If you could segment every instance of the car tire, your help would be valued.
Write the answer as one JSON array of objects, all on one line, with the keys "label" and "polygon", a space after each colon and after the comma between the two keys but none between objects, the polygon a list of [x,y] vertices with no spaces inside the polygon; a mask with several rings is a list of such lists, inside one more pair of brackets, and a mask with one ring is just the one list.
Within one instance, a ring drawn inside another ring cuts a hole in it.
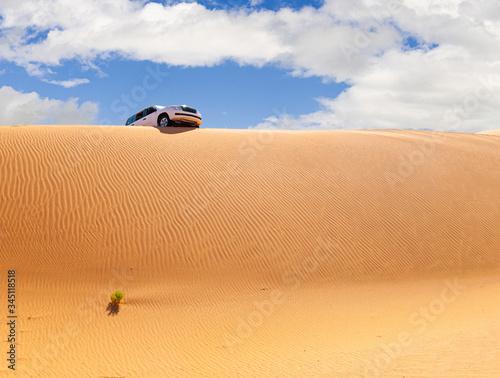
[{"label": "car tire", "polygon": [[160,127],[164,127],[171,126],[171,122],[167,114],[162,114],[158,119],[157,126]]}]

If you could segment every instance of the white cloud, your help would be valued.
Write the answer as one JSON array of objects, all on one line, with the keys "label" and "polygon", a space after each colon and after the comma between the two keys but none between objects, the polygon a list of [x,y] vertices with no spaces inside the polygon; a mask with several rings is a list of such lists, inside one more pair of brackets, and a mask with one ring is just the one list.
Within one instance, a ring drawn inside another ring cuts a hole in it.
[{"label": "white cloud", "polygon": [[[324,6],[335,10],[337,17],[342,20],[351,20],[365,24],[365,28],[360,30],[357,41],[344,40],[348,47],[346,57],[357,67],[344,78],[352,86],[335,99],[319,99],[320,110],[306,115],[277,114],[268,118],[255,127],[260,128],[282,128],[293,129],[316,128],[406,128],[472,132],[495,128],[500,114],[500,25],[496,20],[500,20],[500,4],[495,1],[483,0],[479,1],[406,1],[392,9],[380,9],[381,1],[371,1],[372,6],[367,6],[368,1],[347,2],[331,1]],[[366,27],[381,25],[381,15],[397,26],[402,37],[412,36],[420,42],[422,48],[408,51],[400,42],[383,49],[383,54],[372,54],[364,55],[373,42]],[[314,74],[321,72],[316,62],[308,65]],[[329,73],[338,73],[342,71],[334,68]]]},{"label": "white cloud", "polygon": [[98,104],[89,101],[79,104],[77,98],[71,98],[65,101],[55,99],[41,98],[36,92],[26,93],[20,92],[8,86],[2,86],[0,90],[0,125],[51,124],[95,124],[98,108]]},{"label": "white cloud", "polygon": [[[278,38],[269,34],[269,23],[273,21],[273,12],[250,13],[246,12],[211,11],[196,3],[182,3],[169,6],[164,6],[157,3],[149,3],[144,6],[140,3],[126,0],[113,1],[109,0],[71,3],[60,1],[42,2],[41,11],[36,11],[41,3],[28,0],[20,8],[17,3],[2,9],[3,27],[7,32],[0,42],[2,46],[1,54],[4,58],[25,66],[34,63],[50,65],[57,65],[64,59],[78,58],[84,60],[90,60],[115,52],[124,57],[141,60],[148,60],[176,65],[198,66],[218,64],[225,59],[233,59],[250,64],[264,64],[286,50],[281,48]],[[27,36],[20,31],[30,27],[46,33],[46,38],[27,44]],[[9,40],[9,33],[14,36]]]},{"label": "white cloud", "polygon": [[303,129],[312,128],[322,129],[339,128],[351,129],[378,128],[382,129],[395,128],[427,129],[447,131],[477,132],[497,127],[500,105],[500,76],[498,67],[487,62],[476,61],[462,49],[441,47],[426,53],[416,50],[405,54],[394,51],[387,52],[384,57],[376,61],[371,69],[353,78],[353,86],[333,99],[322,98],[318,100],[321,110],[313,113],[299,116],[277,113],[255,126],[257,128]]},{"label": "white cloud", "polygon": [[42,79],[44,82],[52,84],[61,86],[67,88],[71,88],[81,84],[85,84],[90,82],[88,79],[84,79],[76,78],[74,79],[66,80],[62,81],[52,80]]},{"label": "white cloud", "polygon": [[59,65],[62,60],[75,58],[87,62],[114,54],[131,59],[185,66],[210,66],[228,60],[259,66],[268,63],[277,63],[294,70],[296,75],[316,75],[343,80],[365,66],[367,57],[381,53],[402,39],[394,25],[384,24],[370,34],[370,43],[348,63],[340,47],[341,42],[355,41],[359,28],[349,20],[341,20],[325,6],[319,10],[309,7],[296,11],[286,8],[274,11],[239,8],[232,10],[210,10],[197,3],[178,3],[170,5],[123,0],[91,0],[84,2],[69,3],[62,0],[25,0],[21,8],[17,2],[4,0],[5,4],[0,11],[3,18],[1,26],[4,36],[0,38],[0,56],[25,67],[33,74],[40,75],[49,67]]},{"label": "white cloud", "polygon": [[[284,8],[278,11],[259,10],[238,7],[232,10],[210,10],[195,2],[158,4],[126,0],[92,0],[70,3],[64,0],[24,0],[21,7],[18,1],[2,0],[1,17],[0,57],[25,67],[33,75],[43,75],[66,59],[77,59],[91,67],[97,59],[114,56],[184,66],[210,66],[229,60],[248,65],[277,64],[298,76],[320,76],[326,80],[344,81],[352,86],[335,99],[321,99],[319,112],[303,116],[271,117],[258,127],[284,121],[289,127],[398,128],[427,128],[445,130],[477,131],[493,127],[489,123],[500,117],[498,88],[483,96],[471,112],[464,104],[480,84],[480,79],[496,73],[500,63],[500,5],[499,0],[326,0],[321,8],[304,7],[300,11]],[[411,50],[403,41],[412,36],[420,45]],[[451,121],[450,109],[455,109],[461,121]]]}]

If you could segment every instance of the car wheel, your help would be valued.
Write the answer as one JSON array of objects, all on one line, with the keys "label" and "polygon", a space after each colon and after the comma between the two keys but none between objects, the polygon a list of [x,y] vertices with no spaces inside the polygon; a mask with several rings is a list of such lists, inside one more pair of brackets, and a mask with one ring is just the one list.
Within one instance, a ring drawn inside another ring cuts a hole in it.
[{"label": "car wheel", "polygon": [[171,124],[170,120],[167,114],[163,114],[159,117],[158,121],[158,125],[159,127],[163,127],[170,126]]}]

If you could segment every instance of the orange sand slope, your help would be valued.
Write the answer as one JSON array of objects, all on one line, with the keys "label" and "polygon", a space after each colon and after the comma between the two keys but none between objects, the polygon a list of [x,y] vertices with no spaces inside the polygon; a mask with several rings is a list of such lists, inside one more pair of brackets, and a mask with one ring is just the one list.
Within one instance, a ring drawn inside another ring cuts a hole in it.
[{"label": "orange sand slope", "polygon": [[[496,135],[401,131],[273,131],[136,127],[60,126],[0,127],[0,260],[2,283],[7,281],[7,269],[16,269],[17,321],[16,372],[9,371],[6,360],[0,366],[1,375],[118,377],[191,376],[485,376],[500,375],[500,139]],[[118,313],[106,309],[111,292],[117,288],[126,294]],[[7,289],[0,290],[1,314],[7,314]],[[6,336],[9,330],[3,321],[0,333]],[[9,351],[9,343],[3,342],[3,356]]]}]

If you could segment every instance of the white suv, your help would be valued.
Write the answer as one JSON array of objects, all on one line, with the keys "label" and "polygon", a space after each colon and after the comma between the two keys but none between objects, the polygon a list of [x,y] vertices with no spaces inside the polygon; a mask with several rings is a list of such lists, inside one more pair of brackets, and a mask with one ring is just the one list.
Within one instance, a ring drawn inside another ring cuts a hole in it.
[{"label": "white suv", "polygon": [[199,127],[202,122],[201,114],[195,109],[184,105],[180,106],[178,105],[168,106],[169,107],[159,106],[151,106],[129,117],[125,123],[126,126],[157,126],[162,127],[169,126],[173,126],[177,124],[185,124],[190,126]]}]

